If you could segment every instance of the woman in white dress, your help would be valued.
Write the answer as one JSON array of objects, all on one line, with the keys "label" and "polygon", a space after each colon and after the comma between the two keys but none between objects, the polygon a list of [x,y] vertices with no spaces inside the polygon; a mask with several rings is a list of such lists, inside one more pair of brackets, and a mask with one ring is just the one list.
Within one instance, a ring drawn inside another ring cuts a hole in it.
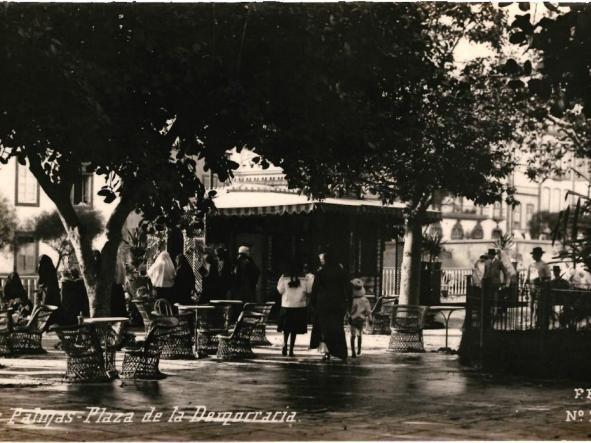
[{"label": "woman in white dress", "polygon": [[147,274],[151,281],[152,285],[156,289],[157,298],[163,298],[169,301],[173,305],[175,304],[173,289],[176,273],[174,265],[168,252],[166,251],[162,251],[148,270]]},{"label": "woman in white dress", "polygon": [[277,290],[281,295],[281,307],[278,325],[278,331],[284,333],[284,345],[282,351],[283,357],[288,354],[287,350],[288,340],[289,338],[289,357],[295,356],[293,350],[297,334],[303,334],[307,333],[307,314],[308,294],[311,294],[313,280],[308,276],[302,274],[297,266],[292,265],[290,272],[282,275],[279,279],[277,286]]}]

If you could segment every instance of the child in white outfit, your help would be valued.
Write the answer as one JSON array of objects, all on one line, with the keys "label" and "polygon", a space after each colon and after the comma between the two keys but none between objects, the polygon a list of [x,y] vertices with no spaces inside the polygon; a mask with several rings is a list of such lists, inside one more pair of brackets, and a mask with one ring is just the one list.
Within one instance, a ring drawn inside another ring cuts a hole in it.
[{"label": "child in white outfit", "polygon": [[351,334],[350,338],[351,352],[353,358],[356,358],[355,345],[355,337],[357,337],[357,355],[361,354],[362,335],[364,326],[367,320],[371,318],[371,307],[369,301],[365,295],[365,291],[362,279],[356,278],[351,281],[352,289],[352,299],[351,310],[349,316],[349,321]]}]

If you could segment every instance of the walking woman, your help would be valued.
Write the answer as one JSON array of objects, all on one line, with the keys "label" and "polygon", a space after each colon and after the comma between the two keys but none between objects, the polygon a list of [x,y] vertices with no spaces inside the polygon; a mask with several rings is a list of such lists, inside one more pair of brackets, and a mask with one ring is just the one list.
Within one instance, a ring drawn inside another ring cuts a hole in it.
[{"label": "walking woman", "polygon": [[173,306],[175,302],[174,295],[174,285],[176,272],[172,261],[168,252],[166,251],[162,251],[148,270],[148,275],[157,294],[157,299],[162,298],[167,299]]},{"label": "walking woman", "polygon": [[347,311],[347,287],[348,283],[345,271],[333,258],[330,253],[324,253],[319,255],[321,266],[314,279],[311,302],[315,312],[315,316],[311,339],[310,348],[319,350],[323,355],[323,359],[328,359],[333,355],[343,360],[347,360],[347,348],[344,327],[344,317]]},{"label": "walking woman", "polygon": [[175,260],[176,264],[176,274],[174,284],[174,290],[176,302],[183,305],[191,304],[192,300],[191,298],[195,287],[195,276],[187,258],[182,254],[177,255]]},{"label": "walking woman", "polygon": [[61,307],[61,299],[57,271],[50,257],[46,255],[41,255],[39,262],[38,273],[39,277],[38,282],[38,290],[40,297],[39,304],[50,305]]},{"label": "walking woman", "polygon": [[299,267],[292,263],[289,273],[284,274],[280,277],[276,288],[281,296],[281,308],[278,323],[278,331],[283,332],[284,338],[284,345],[282,351],[283,356],[287,356],[288,337],[289,339],[289,357],[295,356],[293,350],[297,334],[303,334],[307,333],[307,296],[312,290],[312,280],[301,273]]}]

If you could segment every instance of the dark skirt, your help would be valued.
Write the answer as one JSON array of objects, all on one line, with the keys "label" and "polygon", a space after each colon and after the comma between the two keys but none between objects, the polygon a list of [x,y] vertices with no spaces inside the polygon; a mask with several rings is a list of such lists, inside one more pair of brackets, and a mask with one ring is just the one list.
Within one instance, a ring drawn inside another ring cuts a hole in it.
[{"label": "dark skirt", "polygon": [[297,308],[288,308],[282,307],[280,310],[277,329],[279,332],[299,334],[307,334],[307,307]]},{"label": "dark skirt", "polygon": [[314,349],[318,348],[321,342],[324,342],[328,348],[330,354],[344,360],[347,360],[347,347],[344,329],[344,312],[337,311],[335,312],[324,312],[316,314],[313,326],[311,337],[310,348]]}]

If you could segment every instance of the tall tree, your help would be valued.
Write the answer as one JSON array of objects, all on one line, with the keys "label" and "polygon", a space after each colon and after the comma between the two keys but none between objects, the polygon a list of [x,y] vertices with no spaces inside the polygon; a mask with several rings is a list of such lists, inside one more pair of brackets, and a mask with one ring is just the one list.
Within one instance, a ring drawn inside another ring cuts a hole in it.
[{"label": "tall tree", "polygon": [[[291,184],[314,196],[324,196],[349,187],[354,181],[358,155],[370,146],[362,133],[376,111],[392,111],[365,99],[368,93],[377,98],[383,93],[400,94],[413,85],[413,73],[426,64],[421,23],[413,5],[153,5],[10,5],[4,8],[4,44],[0,77],[5,91],[0,98],[0,161],[5,162],[15,156],[21,164],[27,164],[57,209],[81,267],[93,313],[104,313],[109,305],[110,288],[124,220],[133,209],[158,225],[179,225],[188,206],[197,219],[211,209],[211,202],[196,175],[195,158],[204,158],[206,166],[225,180],[234,165],[224,155],[229,147],[253,146],[270,160],[284,167]],[[116,206],[106,224],[107,241],[102,250],[101,268],[97,270],[92,255],[90,237],[69,199],[70,190],[83,171],[103,175],[108,183],[97,193]],[[398,110],[402,115],[408,107],[402,99]]]},{"label": "tall tree", "polygon": [[[187,206],[192,206],[196,215],[202,215],[211,205],[196,175],[195,157],[205,158],[205,165],[224,179],[231,167],[224,155],[226,148],[244,142],[236,136],[241,127],[239,94],[233,87],[235,73],[215,51],[222,39],[232,48],[239,48],[238,31],[243,22],[243,11],[238,8],[226,17],[228,34],[213,33],[217,21],[212,4],[195,7],[162,5],[143,7],[135,5],[11,5],[3,9],[3,42],[0,74],[3,90],[0,100],[0,159],[4,164],[13,156],[22,164],[27,164],[45,192],[54,203],[76,254],[89,295],[92,313],[107,313],[117,253],[125,220],[132,210],[137,210],[146,218],[161,224],[176,224]],[[92,253],[91,236],[70,201],[70,190],[83,172],[93,172],[106,177],[107,184],[97,193],[115,206],[106,226],[107,241],[102,250],[101,270],[96,268]],[[229,50],[224,56],[232,59],[236,51]]]}]

